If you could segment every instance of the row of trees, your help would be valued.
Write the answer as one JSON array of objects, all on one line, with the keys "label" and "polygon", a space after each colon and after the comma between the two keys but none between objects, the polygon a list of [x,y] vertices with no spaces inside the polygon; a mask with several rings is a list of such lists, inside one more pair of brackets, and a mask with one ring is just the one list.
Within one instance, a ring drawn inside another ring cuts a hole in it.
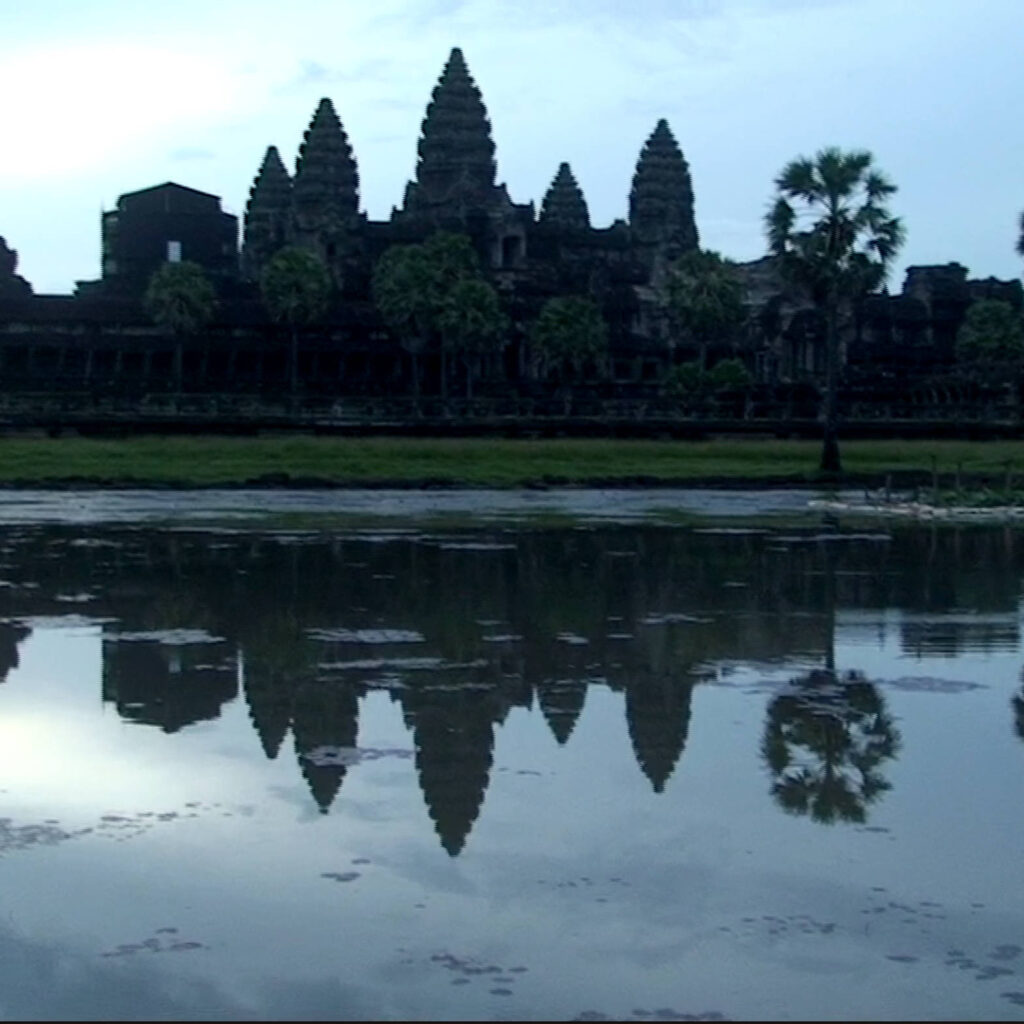
[{"label": "row of trees", "polygon": [[[372,281],[373,298],[383,320],[412,359],[414,396],[420,395],[420,356],[428,350],[440,353],[440,392],[447,399],[452,361],[461,361],[468,399],[485,360],[501,355],[511,324],[494,287],[485,279],[469,238],[440,231],[421,244],[391,247],[376,265]],[[542,378],[581,373],[587,361],[601,362],[608,350],[608,329],[597,305],[587,297],[569,296],[549,299],[528,329],[532,370]],[[299,332],[321,320],[329,308],[332,288],[329,271],[317,254],[299,247],[285,247],[268,263],[260,282],[262,299],[271,318],[287,331],[289,339],[289,379],[293,393],[298,387],[297,357]],[[184,261],[166,264],[152,277],[144,303],[153,320],[176,337],[175,373],[180,381],[183,340],[200,334],[213,318],[216,304],[215,291],[199,265]]]}]

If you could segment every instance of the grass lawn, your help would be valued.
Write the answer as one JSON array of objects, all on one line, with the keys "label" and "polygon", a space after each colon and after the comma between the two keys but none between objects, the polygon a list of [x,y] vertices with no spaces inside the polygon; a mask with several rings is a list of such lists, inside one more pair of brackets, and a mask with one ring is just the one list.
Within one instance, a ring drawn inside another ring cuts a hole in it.
[{"label": "grass lawn", "polygon": [[[0,439],[0,484],[190,485],[287,484],[288,480],[350,486],[373,484],[415,485],[419,483],[508,487],[534,483],[600,484],[718,482],[815,483],[820,442],[765,439],[738,439],[699,441],[578,439],[417,439],[393,437],[339,438],[297,435],[248,437],[146,435],[120,439],[52,438],[11,435]],[[845,441],[841,447],[845,477],[852,483],[880,483],[891,473],[895,484],[929,481],[934,467],[948,484],[960,468],[962,482],[1004,483],[1007,465],[1024,481],[1024,441],[900,441]]]}]

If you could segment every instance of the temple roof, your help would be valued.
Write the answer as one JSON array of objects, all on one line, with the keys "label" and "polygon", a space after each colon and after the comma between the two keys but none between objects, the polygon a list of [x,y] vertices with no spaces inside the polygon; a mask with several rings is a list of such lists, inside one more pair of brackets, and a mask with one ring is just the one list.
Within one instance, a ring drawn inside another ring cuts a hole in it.
[{"label": "temple roof", "polygon": [[484,194],[494,187],[496,168],[490,122],[479,90],[469,72],[461,50],[456,47],[452,51],[434,90],[423,121],[419,140],[415,195],[423,191],[427,199],[439,202],[455,191]]},{"label": "temple roof", "polygon": [[539,218],[541,223],[573,229],[585,229],[590,227],[589,211],[583,194],[567,162],[561,163],[555,176],[543,199]]},{"label": "temple roof", "polygon": [[299,150],[293,184],[293,195],[297,207],[328,202],[334,204],[341,212],[357,213],[359,204],[359,178],[356,162],[347,136],[330,99],[325,97],[321,99]]},{"label": "temple roof", "polygon": [[694,216],[694,198],[688,165],[666,121],[661,119],[644,145],[638,160],[630,194],[630,225],[640,242],[671,241],[682,251],[698,249],[699,241]]}]

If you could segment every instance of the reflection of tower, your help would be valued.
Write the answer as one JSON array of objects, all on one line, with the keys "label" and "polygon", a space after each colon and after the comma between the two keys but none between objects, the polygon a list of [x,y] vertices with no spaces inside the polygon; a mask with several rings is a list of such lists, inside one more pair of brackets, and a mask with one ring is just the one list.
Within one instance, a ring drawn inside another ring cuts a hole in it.
[{"label": "reflection of tower", "polygon": [[537,685],[538,704],[557,742],[561,745],[565,744],[572,732],[584,705],[588,683],[582,678],[545,679]]},{"label": "reflection of tower", "polygon": [[630,685],[626,690],[626,716],[631,741],[637,761],[657,794],[662,792],[685,748],[691,715],[692,684],[679,685],[667,680],[649,680]]},{"label": "reflection of tower", "polygon": [[243,689],[251,721],[259,736],[262,747],[268,759],[276,758],[291,721],[294,697],[299,684],[299,678],[293,673],[278,670],[260,662],[251,663],[247,660],[244,667]]},{"label": "reflection of tower", "polygon": [[489,781],[489,774],[493,761],[493,736],[494,704],[490,696],[475,689],[425,690],[411,694],[407,706],[407,719],[413,722],[416,767],[427,808],[443,847],[453,857],[460,853],[479,813]]},{"label": "reflection of tower", "polygon": [[321,813],[327,813],[340,788],[347,771],[346,758],[352,754],[357,743],[358,723],[358,699],[355,690],[346,684],[306,683],[299,688],[295,696],[292,725],[296,752],[302,774]]},{"label": "reflection of tower", "polygon": [[31,629],[19,623],[0,623],[0,682],[5,681],[8,674],[19,665],[18,645],[31,634]]},{"label": "reflection of tower", "polygon": [[167,643],[154,638],[106,635],[102,643],[102,696],[104,701],[115,703],[120,716],[127,720],[158,727],[169,734],[198,721],[217,719],[223,705],[238,696],[236,656],[230,645],[221,639],[193,643]]}]

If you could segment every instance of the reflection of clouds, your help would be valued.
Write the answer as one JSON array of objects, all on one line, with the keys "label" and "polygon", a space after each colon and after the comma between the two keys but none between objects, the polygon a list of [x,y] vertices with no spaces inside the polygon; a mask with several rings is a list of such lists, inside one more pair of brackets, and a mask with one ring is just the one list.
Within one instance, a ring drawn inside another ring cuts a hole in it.
[{"label": "reflection of clouds", "polygon": [[[251,999],[243,1002],[212,980],[195,973],[181,974],[181,959],[176,959],[171,970],[139,955],[128,965],[123,958],[113,965],[60,944],[49,944],[24,937],[0,925],[0,990],[5,1019],[122,1020],[159,1019],[221,1019],[356,1020],[373,1019],[380,1014],[380,999],[330,979],[305,981],[263,980],[253,985]],[[200,949],[189,955],[204,955]]]}]

